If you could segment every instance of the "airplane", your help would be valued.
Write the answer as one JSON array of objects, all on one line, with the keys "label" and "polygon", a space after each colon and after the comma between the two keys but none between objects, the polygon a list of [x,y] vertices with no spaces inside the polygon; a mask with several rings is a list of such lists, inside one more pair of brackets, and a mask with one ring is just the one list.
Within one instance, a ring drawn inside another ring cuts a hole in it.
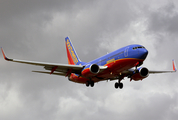
[{"label": "airplane", "polygon": [[105,55],[94,60],[89,62],[82,62],[79,58],[69,37],[65,37],[66,52],[67,51],[68,64],[51,63],[41,62],[30,61],[14,59],[7,58],[1,46],[1,49],[4,59],[8,61],[27,64],[41,66],[48,71],[33,71],[31,72],[50,74],[63,76],[68,77],[68,80],[77,83],[85,84],[88,88],[89,86],[93,87],[95,83],[102,81],[109,81],[117,80],[119,81],[114,84],[115,89],[119,88],[122,89],[123,87],[123,83],[121,82],[125,77],[130,78],[130,81],[134,80],[135,81],[143,80],[149,76],[149,74],[164,73],[169,73],[176,72],[177,70],[176,65],[174,60],[172,60],[173,71],[152,71],[145,67],[139,67],[142,65],[148,54],[148,50],[143,46],[142,45],[134,44],[123,47]]}]

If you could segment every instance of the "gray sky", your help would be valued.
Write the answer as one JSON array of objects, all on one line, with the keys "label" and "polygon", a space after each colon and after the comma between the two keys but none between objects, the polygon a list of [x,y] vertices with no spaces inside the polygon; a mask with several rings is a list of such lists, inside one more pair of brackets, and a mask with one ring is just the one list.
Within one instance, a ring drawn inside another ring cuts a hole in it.
[{"label": "gray sky", "polygon": [[[172,70],[172,65],[171,60],[174,59],[178,61],[177,51],[178,41],[178,2],[175,0],[117,0],[92,0],[88,1],[78,0],[0,0],[0,45],[4,50],[8,57],[12,58],[39,61],[61,63],[67,63],[67,57],[64,42],[66,36],[70,37],[81,60],[87,62],[126,45],[138,43],[145,46],[148,50],[149,54],[143,65],[151,70]],[[177,120],[178,116],[178,88],[177,73],[173,74],[167,74],[151,75],[142,81],[135,82],[135,81],[130,82],[128,78],[124,80],[124,88],[121,90],[113,88],[115,81],[101,82],[97,84],[92,88],[88,88],[84,85],[69,82],[67,78],[58,76],[32,73],[31,70],[44,70],[40,67],[14,63],[5,61],[1,54],[0,61],[0,119],[3,120],[60,120],[68,119],[77,120],[99,120],[117,119],[128,120],[132,119],[135,120],[166,120],[168,119]]]}]

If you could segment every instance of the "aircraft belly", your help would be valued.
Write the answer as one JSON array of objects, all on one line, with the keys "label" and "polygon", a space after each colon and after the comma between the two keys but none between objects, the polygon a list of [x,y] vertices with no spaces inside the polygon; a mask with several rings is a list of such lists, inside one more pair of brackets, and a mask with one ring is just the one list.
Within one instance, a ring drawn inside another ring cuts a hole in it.
[{"label": "aircraft belly", "polygon": [[142,62],[144,61],[140,59],[128,58],[127,59],[123,59],[114,61],[114,65],[113,63],[105,65],[108,66],[108,69],[97,75],[99,77],[104,79],[113,78],[120,75],[121,72],[129,69],[133,67],[134,67],[137,62]]},{"label": "aircraft belly", "polygon": [[105,80],[112,78],[114,78],[120,75],[121,72],[129,69],[133,67],[134,67],[137,62],[143,62],[143,60],[139,59],[132,58],[128,58],[126,59],[122,59],[114,61],[111,63],[104,65],[109,67],[108,68],[108,69],[103,71],[103,72],[100,73],[95,76],[93,76],[90,78],[86,78],[73,73],[72,73],[70,77],[69,76],[70,81],[74,81],[73,82],[85,84],[88,80],[93,80],[91,81],[97,82]]}]

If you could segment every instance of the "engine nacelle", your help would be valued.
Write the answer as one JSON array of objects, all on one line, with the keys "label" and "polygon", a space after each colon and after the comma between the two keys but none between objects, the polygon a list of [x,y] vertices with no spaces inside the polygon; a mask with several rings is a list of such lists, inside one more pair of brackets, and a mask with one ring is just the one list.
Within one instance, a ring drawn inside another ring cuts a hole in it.
[{"label": "engine nacelle", "polygon": [[86,77],[90,77],[95,76],[98,72],[99,74],[100,69],[98,65],[96,64],[90,64],[92,65],[88,65],[83,69],[81,75],[82,73],[82,76]]},{"label": "engine nacelle", "polygon": [[134,75],[131,76],[132,79],[136,81],[141,80],[149,76],[149,70],[147,68],[143,67],[139,68],[138,69],[139,72],[134,74]]}]

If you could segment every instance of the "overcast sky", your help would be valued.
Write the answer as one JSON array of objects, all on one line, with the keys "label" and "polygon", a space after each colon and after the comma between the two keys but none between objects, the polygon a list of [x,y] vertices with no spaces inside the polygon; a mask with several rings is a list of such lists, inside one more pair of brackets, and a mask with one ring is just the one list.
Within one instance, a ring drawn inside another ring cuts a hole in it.
[{"label": "overcast sky", "polygon": [[[119,48],[131,44],[140,44],[146,47],[149,53],[143,65],[151,70],[172,70],[172,58],[178,62],[178,58],[177,54],[178,48],[178,1],[174,0],[91,0],[87,1],[81,0],[0,0],[0,45],[4,50],[8,57],[12,58],[37,61],[61,63],[67,63],[67,58],[65,44],[64,40],[66,36],[69,36],[81,60],[87,62]],[[151,75],[142,81],[135,82],[135,81],[130,82],[127,78],[123,81],[124,87],[122,90],[113,88],[116,81],[106,81],[97,83],[93,88],[88,88],[84,85],[70,82],[67,78],[59,76],[33,73],[32,70],[43,70],[43,68],[38,66],[32,66],[4,61],[2,54],[0,60],[0,120],[62,120],[66,119],[79,120],[109,120],[107,119],[116,120],[120,119],[123,120],[177,120],[178,116],[178,86],[177,73],[173,74],[165,74]]]}]

